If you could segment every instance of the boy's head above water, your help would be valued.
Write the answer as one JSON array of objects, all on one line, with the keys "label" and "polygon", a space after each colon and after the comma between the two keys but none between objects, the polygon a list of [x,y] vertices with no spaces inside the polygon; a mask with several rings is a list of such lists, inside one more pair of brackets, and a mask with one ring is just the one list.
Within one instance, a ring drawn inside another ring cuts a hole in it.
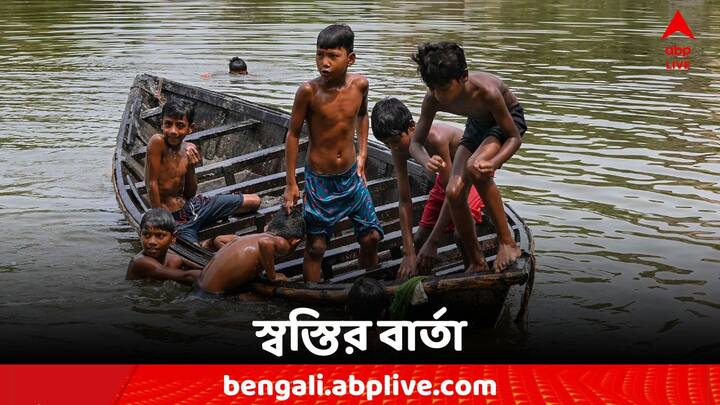
[{"label": "boy's head above water", "polygon": [[172,146],[179,146],[186,135],[188,135],[194,128],[194,105],[189,102],[178,100],[170,100],[163,106],[162,111],[161,126],[166,142]]},{"label": "boy's head above water", "polygon": [[463,49],[459,44],[448,42],[441,42],[437,43],[424,43],[418,47],[418,52],[412,56],[412,60],[418,65],[417,70],[421,76],[423,81],[432,92],[435,97],[441,102],[446,101],[445,99],[457,94],[447,94],[448,92],[453,93],[459,90],[459,85],[468,78],[467,65]]},{"label": "boy's head above water", "polygon": [[247,66],[246,62],[242,59],[238,57],[233,57],[229,62],[229,73],[234,74],[247,74],[248,72]]},{"label": "boy's head above water", "polygon": [[355,281],[349,292],[346,307],[346,317],[352,320],[367,320],[376,321],[383,318],[386,309],[389,305],[389,301],[385,294],[382,284],[376,279],[366,277],[362,277]]},{"label": "boy's head above water", "polygon": [[373,108],[371,119],[373,135],[387,146],[394,151],[407,152],[415,125],[411,112],[402,102],[395,98],[386,98],[376,103]]},{"label": "boy's head above water", "polygon": [[287,239],[290,243],[293,249],[305,238],[305,222],[301,212],[299,209],[292,209],[289,214],[283,209],[279,209],[272,217],[266,228],[266,231],[280,237]]},{"label": "boy's head above water", "polygon": [[147,256],[158,258],[164,255],[167,251],[171,244],[175,242],[175,222],[173,217],[168,210],[160,208],[154,208],[147,211],[143,216],[140,225],[141,232],[140,232],[143,249],[143,253]]},{"label": "boy's head above water", "polygon": [[354,47],[354,33],[348,25],[344,24],[333,24],[323,29],[319,34],[317,38],[317,43],[316,62],[318,70],[325,79],[332,79],[341,74],[344,74],[349,66],[353,64],[355,60]]}]

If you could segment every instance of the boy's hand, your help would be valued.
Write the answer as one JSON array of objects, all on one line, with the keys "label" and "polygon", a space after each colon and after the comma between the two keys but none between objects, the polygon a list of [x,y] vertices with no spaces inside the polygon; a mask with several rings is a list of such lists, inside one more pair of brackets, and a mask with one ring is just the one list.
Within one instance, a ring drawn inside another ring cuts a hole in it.
[{"label": "boy's hand", "polygon": [[275,282],[287,282],[288,280],[288,279],[284,274],[280,273],[275,273],[275,277],[270,281]]},{"label": "boy's hand", "polygon": [[365,173],[365,163],[358,160],[357,163],[357,173],[363,181],[366,186],[367,186],[367,181]]},{"label": "boy's hand", "polygon": [[288,214],[289,214],[296,203],[299,197],[299,189],[297,185],[288,185],[285,190],[283,198],[284,198],[283,206],[286,210]]},{"label": "boy's hand", "polygon": [[429,171],[433,173],[436,173],[440,171],[440,169],[445,167],[445,163],[441,156],[436,155],[431,156],[426,163],[425,168]]},{"label": "boy's hand", "polygon": [[201,162],[201,157],[198,149],[196,145],[188,142],[185,147],[185,148],[189,161],[190,164],[195,165]]},{"label": "boy's hand", "polygon": [[489,160],[478,160],[474,162],[474,166],[480,173],[494,175],[495,170],[499,169],[493,162]]},{"label": "boy's hand", "polygon": [[414,253],[410,254],[406,253],[403,258],[399,268],[397,278],[399,279],[403,279],[411,277],[417,274],[416,263],[416,256]]},{"label": "boy's hand", "polygon": [[436,244],[429,240],[423,245],[418,254],[417,267],[420,274],[429,274],[432,270],[432,268],[436,263],[438,259],[437,252],[437,248]]}]

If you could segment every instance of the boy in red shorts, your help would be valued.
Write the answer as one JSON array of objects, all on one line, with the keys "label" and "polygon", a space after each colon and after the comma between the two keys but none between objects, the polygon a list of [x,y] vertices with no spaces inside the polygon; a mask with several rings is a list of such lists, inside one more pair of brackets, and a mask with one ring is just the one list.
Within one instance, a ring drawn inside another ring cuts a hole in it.
[{"label": "boy in red shorts", "polygon": [[[445,196],[445,187],[450,176],[451,164],[444,165],[439,171],[422,214],[417,233],[412,237],[412,206],[407,166],[407,161],[410,157],[409,146],[416,126],[408,108],[396,98],[386,98],[377,103],[373,108],[371,121],[374,136],[391,149],[398,183],[400,220],[404,254],[398,274],[399,279],[417,274],[418,270],[425,271],[431,268],[437,255],[437,244],[443,234],[454,231],[449,209]],[[463,135],[463,130],[448,125],[436,123],[432,125],[425,145],[429,154],[442,157],[444,162],[452,162]],[[468,200],[473,219],[479,224],[482,220],[483,202],[474,187],[469,191]],[[463,255],[463,261],[467,262],[462,244],[457,243]],[[454,240],[459,241],[457,234]]]}]

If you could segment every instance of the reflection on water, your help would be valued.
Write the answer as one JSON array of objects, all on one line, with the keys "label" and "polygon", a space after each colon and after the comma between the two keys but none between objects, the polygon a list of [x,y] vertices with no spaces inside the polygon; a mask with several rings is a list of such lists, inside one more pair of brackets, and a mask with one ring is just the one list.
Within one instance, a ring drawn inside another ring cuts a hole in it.
[{"label": "reflection on water", "polygon": [[[25,343],[61,352],[68,341],[104,342],[101,349],[121,355],[196,353],[208,340],[216,349],[229,348],[237,355],[258,350],[247,321],[285,316],[291,307],[245,297],[213,305],[182,300],[186,288],[171,283],[139,284],[122,281],[127,261],[139,248],[136,237],[118,211],[110,181],[110,163],[119,121],[132,79],[138,73],[147,72],[290,110],[297,84],[316,75],[313,56],[316,32],[336,20],[349,23],[355,31],[358,60],[353,70],[367,75],[371,82],[370,104],[386,96],[400,97],[418,115],[424,89],[408,57],[419,42],[445,39],[463,42],[471,68],[496,72],[512,87],[523,103],[530,128],[520,151],[497,176],[505,197],[529,223],[535,235],[539,265],[527,339],[517,337],[508,318],[492,331],[471,331],[477,343],[471,352],[482,362],[488,351],[523,355],[522,359],[573,359],[605,355],[616,360],[658,352],[660,358],[719,359],[718,329],[720,274],[720,157],[720,12],[708,2],[681,3],[682,11],[698,39],[695,43],[677,35],[666,41],[658,40],[675,8],[653,2],[538,2],[521,1],[365,2],[256,1],[195,3],[33,2],[5,1],[0,7],[0,221],[5,234],[0,249],[0,273],[5,293],[0,305],[1,340],[10,353],[21,352]],[[664,45],[693,46],[690,72],[665,71]],[[225,71],[228,58],[240,54],[249,64],[250,76],[236,77],[220,74],[207,81],[198,75],[205,71]],[[441,114],[440,119],[463,125],[460,118]],[[164,349],[144,349],[149,342]]]}]

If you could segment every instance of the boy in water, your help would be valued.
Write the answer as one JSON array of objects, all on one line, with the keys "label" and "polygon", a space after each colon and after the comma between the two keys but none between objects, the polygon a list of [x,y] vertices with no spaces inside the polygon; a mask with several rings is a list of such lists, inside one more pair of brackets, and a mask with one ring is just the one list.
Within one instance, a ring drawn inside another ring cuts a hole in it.
[{"label": "boy in water", "polygon": [[[452,232],[454,228],[451,221],[449,208],[445,196],[445,189],[450,176],[450,163],[441,167],[436,177],[435,182],[423,211],[418,230],[413,239],[412,230],[412,207],[409,178],[407,168],[407,161],[410,157],[409,146],[415,130],[415,123],[408,108],[396,98],[385,98],[373,106],[371,122],[374,136],[390,148],[393,157],[399,193],[399,214],[404,251],[404,256],[398,272],[398,278],[405,278],[430,269],[437,255],[437,244],[443,233]],[[431,127],[424,145],[428,154],[439,157],[445,162],[452,162],[460,144],[463,132],[459,129],[449,125],[435,123]],[[476,190],[472,186],[467,200],[475,223],[481,223],[483,203]],[[466,265],[468,265],[459,236],[455,235]]]},{"label": "boy in water", "polygon": [[[375,212],[371,197],[366,185],[365,172],[369,123],[367,108],[368,80],[360,74],[347,74],[347,68],[354,63],[356,57],[353,51],[354,34],[348,25],[337,24],[326,27],[317,37],[316,63],[320,76],[301,85],[296,93],[286,143],[287,186],[284,195],[284,206],[288,211],[294,206],[300,194],[295,175],[299,138],[303,122],[307,120],[310,135],[305,174],[304,213],[308,233],[303,266],[304,281],[317,282],[321,277],[321,263],[329,240],[337,223],[347,216],[353,221],[355,233],[360,246],[359,265],[366,268],[377,264],[377,245],[384,232]],[[356,156],[353,141],[357,127],[358,137],[358,155]]]},{"label": "boy in water", "polygon": [[177,235],[193,243],[198,243],[198,234],[201,229],[231,215],[254,211],[259,208],[261,201],[257,195],[251,194],[244,195],[240,194],[218,195],[210,197],[197,194],[197,179],[194,166],[200,162],[200,155],[194,144],[184,142],[183,139],[194,130],[194,107],[189,103],[171,99],[163,106],[161,123],[162,133],[153,135],[148,142],[145,166],[145,180],[151,207],[156,208],[164,208],[171,212],[177,223]]},{"label": "boy in water", "polygon": [[438,111],[447,112],[467,117],[466,129],[452,163],[451,173],[446,189],[452,219],[460,236],[469,262],[467,272],[487,270],[487,266],[479,245],[467,200],[470,185],[474,184],[488,209],[498,234],[498,251],[493,270],[502,272],[520,256],[521,252],[514,240],[506,219],[500,193],[493,180],[495,171],[515,153],[522,143],[521,137],[527,129],[522,108],[514,94],[498,77],[485,72],[468,72],[463,49],[457,43],[441,42],[436,44],[424,43],[412,59],[418,65],[417,69],[428,89],[422,104],[421,114],[410,145],[410,154],[429,171],[436,172],[451,164],[439,155],[429,156],[424,146],[429,135],[433,119]]},{"label": "boy in water", "polygon": [[[236,56],[229,60],[229,68],[228,73],[232,75],[248,75],[248,70],[246,62],[242,59]],[[225,74],[222,72],[204,72],[199,75],[203,78],[207,79],[211,78],[216,75]]]},{"label": "boy in water", "polygon": [[[167,210],[154,208],[144,214],[140,225],[143,250],[131,260],[127,269],[126,279],[131,280],[142,279],[171,280],[190,285],[200,274],[200,270],[188,262],[184,262],[182,258],[168,251],[171,244],[175,242],[175,222],[172,216]],[[190,270],[182,270],[183,264],[195,268]]]},{"label": "boy in water", "polygon": [[275,272],[275,258],[285,256],[293,252],[305,235],[305,224],[301,213],[297,210],[292,210],[289,214],[284,210],[278,210],[265,229],[265,233],[253,234],[237,237],[219,250],[203,270],[195,285],[195,294],[216,297],[247,283],[256,277],[263,269],[271,281],[288,281],[283,274]]}]

